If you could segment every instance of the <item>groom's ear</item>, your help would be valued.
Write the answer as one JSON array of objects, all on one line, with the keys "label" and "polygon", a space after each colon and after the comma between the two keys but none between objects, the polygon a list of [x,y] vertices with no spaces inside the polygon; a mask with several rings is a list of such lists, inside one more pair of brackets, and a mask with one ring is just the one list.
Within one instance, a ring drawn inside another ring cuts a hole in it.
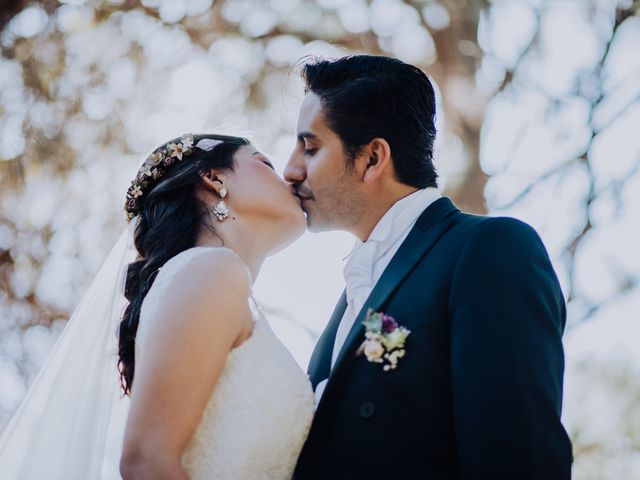
[{"label": "groom's ear", "polygon": [[364,163],[363,180],[366,183],[371,183],[378,180],[388,171],[392,172],[391,150],[387,141],[382,138],[374,138],[368,145],[363,148],[361,152],[364,158],[360,160]]}]

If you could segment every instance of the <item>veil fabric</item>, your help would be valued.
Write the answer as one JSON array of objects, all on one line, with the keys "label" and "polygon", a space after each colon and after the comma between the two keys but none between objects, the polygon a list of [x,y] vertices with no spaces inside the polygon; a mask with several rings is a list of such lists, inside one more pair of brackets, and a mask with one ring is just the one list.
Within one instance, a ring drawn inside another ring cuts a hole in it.
[{"label": "veil fabric", "polygon": [[118,327],[127,302],[124,296],[124,289],[128,264],[135,260],[136,252],[133,242],[133,235],[138,218],[134,218],[121,235],[67,323],[60,336],[21,404],[0,437],[0,477],[4,480],[79,480],[98,479],[103,480],[120,478],[118,467],[129,400],[122,395],[117,367],[118,355]]}]

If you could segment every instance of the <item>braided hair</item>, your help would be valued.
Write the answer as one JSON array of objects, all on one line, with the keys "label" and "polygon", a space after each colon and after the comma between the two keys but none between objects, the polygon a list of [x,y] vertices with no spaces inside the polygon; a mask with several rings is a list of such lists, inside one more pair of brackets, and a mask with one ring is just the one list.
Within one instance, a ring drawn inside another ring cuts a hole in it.
[{"label": "braided hair", "polygon": [[[217,146],[209,151],[194,147],[187,157],[164,168],[161,177],[150,177],[145,184],[146,190],[136,201],[135,213],[138,219],[134,234],[134,242],[139,257],[128,266],[125,285],[125,297],[129,302],[124,312],[119,328],[118,370],[124,395],[130,395],[135,369],[135,342],[142,303],[152,285],[159,270],[170,258],[195,245],[205,209],[194,193],[194,187],[199,182],[201,172],[211,169],[234,170],[233,156],[239,148],[250,143],[246,138],[217,135],[193,135],[194,143],[204,138],[222,141]],[[176,139],[155,150],[166,149],[166,145],[174,145],[181,140]],[[131,206],[131,198],[127,197],[127,206]]]}]

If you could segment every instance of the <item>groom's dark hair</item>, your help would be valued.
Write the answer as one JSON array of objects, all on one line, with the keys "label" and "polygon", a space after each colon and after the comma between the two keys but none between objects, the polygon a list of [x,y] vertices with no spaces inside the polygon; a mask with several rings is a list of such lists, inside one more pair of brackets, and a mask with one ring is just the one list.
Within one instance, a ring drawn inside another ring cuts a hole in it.
[{"label": "groom's dark hair", "polygon": [[435,122],[435,93],[427,75],[418,68],[391,57],[363,55],[353,55],[334,59],[311,58],[307,57],[301,60],[301,75],[305,83],[305,92],[312,92],[320,97],[328,125],[340,138],[348,160],[352,164],[361,147],[375,138],[384,138],[390,145],[395,173],[399,182],[419,188],[437,187],[437,175],[433,162],[433,147],[436,135]]}]

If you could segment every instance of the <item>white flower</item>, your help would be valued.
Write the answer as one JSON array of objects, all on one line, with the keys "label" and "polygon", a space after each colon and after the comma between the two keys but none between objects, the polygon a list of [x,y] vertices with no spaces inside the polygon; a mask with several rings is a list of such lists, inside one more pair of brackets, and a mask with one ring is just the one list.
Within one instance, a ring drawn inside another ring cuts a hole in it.
[{"label": "white flower", "polygon": [[379,333],[371,331],[367,331],[366,333],[365,331],[365,338],[369,340],[380,341],[382,337],[383,336]]},{"label": "white flower", "polygon": [[153,175],[152,174],[152,166],[145,163],[141,168],[139,172],[139,176],[142,178]]},{"label": "white flower", "polygon": [[161,152],[156,152],[149,155],[146,162],[147,162],[151,167],[156,166],[162,162],[163,158],[163,156]]},{"label": "white flower", "polygon": [[183,156],[186,152],[185,151],[186,149],[182,142],[177,144],[173,143],[171,143],[167,145],[167,147],[170,152],[170,157],[175,157],[179,159],[177,160],[182,160]]},{"label": "white flower", "polygon": [[133,189],[132,189],[130,193],[133,198],[137,198],[143,194],[141,189],[139,185],[135,185]]},{"label": "white flower", "polygon": [[377,362],[380,360],[384,353],[384,349],[382,345],[379,341],[373,340],[366,340],[364,347],[364,352],[367,360]]},{"label": "white flower", "polygon": [[193,146],[193,142],[194,140],[193,135],[189,134],[186,134],[181,137],[181,141],[184,148],[188,149]]}]

